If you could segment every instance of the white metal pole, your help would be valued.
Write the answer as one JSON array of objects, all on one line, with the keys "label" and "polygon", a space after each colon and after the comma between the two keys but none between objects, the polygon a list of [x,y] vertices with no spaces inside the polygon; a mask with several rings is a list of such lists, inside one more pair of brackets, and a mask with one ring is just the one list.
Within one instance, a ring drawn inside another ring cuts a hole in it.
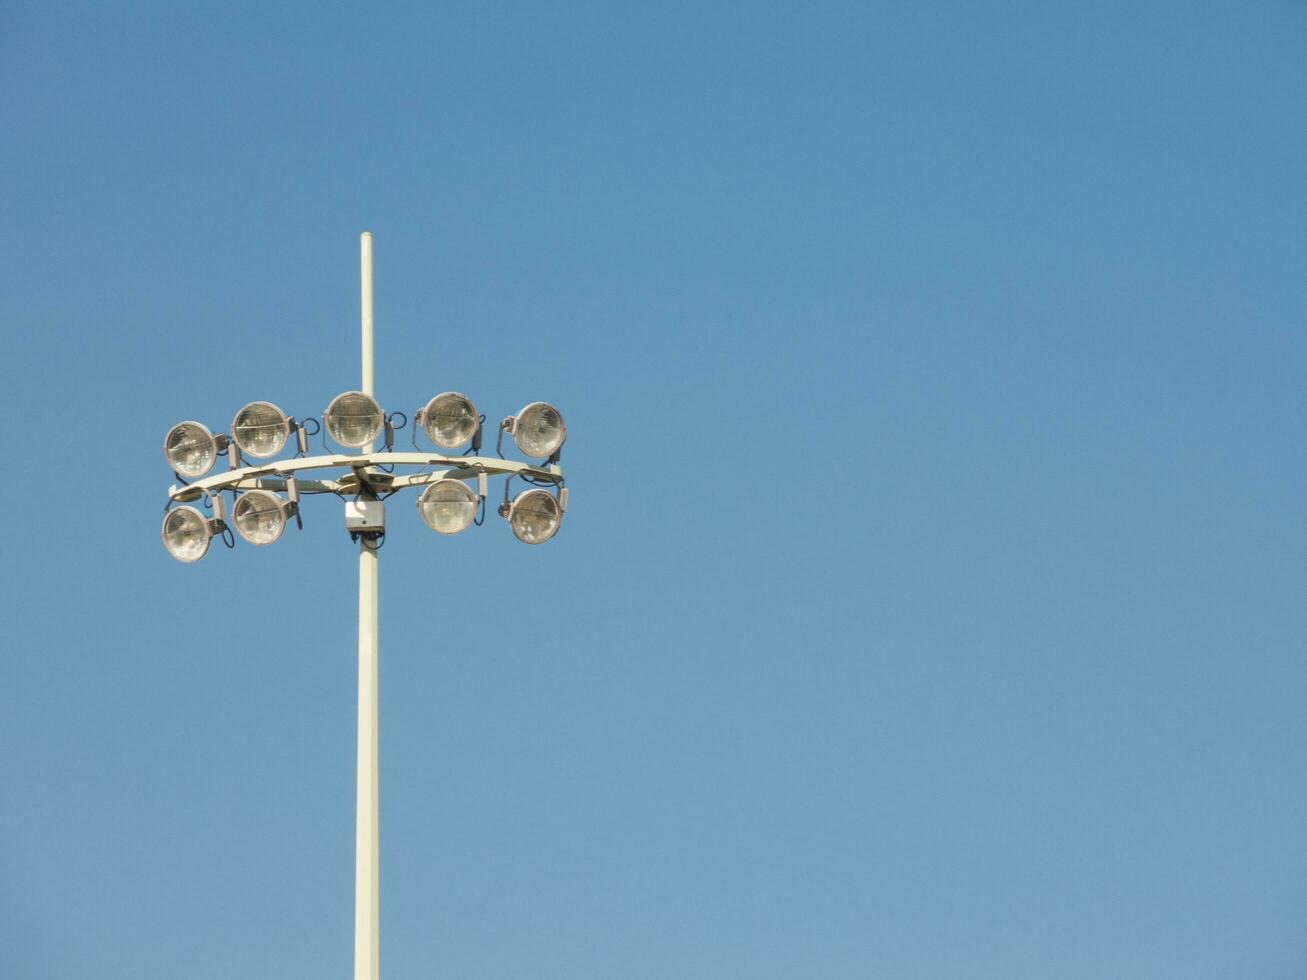
[{"label": "white metal pole", "polygon": [[374,395],[373,296],[373,272],[372,251],[373,237],[370,232],[363,232],[361,236],[360,246],[361,264],[362,382],[362,391],[369,395]]},{"label": "white metal pole", "polygon": [[[355,980],[379,980],[379,814],[378,771],[378,556],[366,540],[360,540],[359,571],[359,625],[357,767],[355,940]],[[372,234],[365,231],[361,236],[362,391],[373,396],[373,283]],[[370,453],[374,447],[370,443],[365,450]]]}]

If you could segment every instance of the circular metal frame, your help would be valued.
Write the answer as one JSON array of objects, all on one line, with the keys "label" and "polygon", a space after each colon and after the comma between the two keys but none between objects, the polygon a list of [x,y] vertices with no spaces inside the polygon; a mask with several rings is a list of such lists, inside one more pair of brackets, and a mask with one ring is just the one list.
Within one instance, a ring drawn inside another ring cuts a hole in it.
[{"label": "circular metal frame", "polygon": [[[431,442],[442,449],[452,449],[465,444],[476,434],[480,416],[473,401],[466,395],[460,392],[448,391],[435,395],[422,410],[423,428]],[[465,437],[454,442],[445,442],[438,438],[434,426],[431,421],[434,409],[438,401],[452,398],[462,399],[471,411],[472,419],[472,429]]]},{"label": "circular metal frame", "polygon": [[[464,480],[475,479],[482,473],[488,476],[529,476],[536,480],[556,484],[563,482],[563,468],[555,464],[547,467],[494,457],[461,456],[416,452],[375,452],[357,455],[333,454],[282,460],[223,471],[185,485],[170,487],[169,500],[175,503],[187,503],[220,491],[262,489],[285,491],[287,477],[294,475],[300,490],[309,493],[357,494],[363,484],[385,491],[425,485],[443,478]],[[334,479],[301,479],[299,475],[318,470],[335,470]],[[413,473],[389,473],[378,470],[382,466],[419,468]]]},{"label": "circular metal frame", "polygon": [[[161,528],[161,537],[166,550],[171,557],[183,563],[193,563],[202,559],[207,553],[212,542],[213,534],[207,517],[197,507],[183,506],[168,510],[165,514]],[[184,557],[180,555],[169,546],[167,535],[169,521],[182,514],[193,514],[201,523],[207,535],[203,549],[195,557]]]},{"label": "circular metal frame", "polygon": [[[347,448],[361,448],[376,440],[383,430],[385,423],[385,414],[379,404],[373,396],[361,391],[354,390],[343,392],[333,398],[324,412],[322,422],[324,428],[331,437],[337,444]],[[339,402],[346,397],[360,397],[368,400],[377,412],[378,420],[375,428],[367,438],[355,443],[348,443],[338,438],[331,424],[331,420]]]},{"label": "circular metal frame", "polygon": [[[535,545],[542,544],[552,539],[560,530],[564,515],[560,501],[552,494],[542,488],[531,488],[519,493],[512,502],[507,516],[510,527],[515,537],[524,544]],[[528,541],[518,533],[518,528],[514,521],[514,517],[520,504],[525,500],[537,495],[547,499],[553,508],[557,518],[554,528],[548,535],[537,541]]]},{"label": "circular metal frame", "polygon": [[[267,401],[257,400],[247,404],[239,410],[233,418],[230,437],[239,447],[243,454],[255,458],[270,458],[281,452],[290,440],[291,428],[289,416],[276,405]],[[275,448],[270,451],[258,452],[244,442],[239,435],[241,418],[246,412],[256,408],[271,408],[280,418],[280,437]]]},{"label": "circular metal frame", "polygon": [[[231,509],[230,524],[245,541],[254,546],[265,546],[277,542],[285,532],[288,523],[287,502],[271,490],[257,488],[240,493]],[[252,501],[271,500],[280,517],[280,524],[276,533],[269,541],[255,541],[241,527],[239,518],[242,506],[252,506]]]},{"label": "circular metal frame", "polygon": [[[523,454],[535,459],[547,459],[554,453],[559,451],[566,442],[567,430],[565,419],[562,413],[557,407],[550,403],[542,401],[535,401],[526,405],[514,416],[513,433],[514,441],[518,448]],[[557,445],[547,453],[541,455],[529,451],[522,445],[520,437],[522,417],[529,411],[538,407],[546,408],[554,412],[558,417],[561,436]]]},{"label": "circular metal frame", "polygon": [[[473,490],[460,480],[448,477],[444,477],[429,483],[418,497],[416,503],[419,514],[426,526],[436,533],[449,536],[460,533],[468,528],[475,520],[480,498]],[[442,486],[457,487],[460,492],[466,495],[465,499],[472,504],[472,511],[467,520],[454,530],[442,530],[430,523],[422,506],[427,497]]]},{"label": "circular metal frame", "polygon": [[[168,430],[163,445],[166,460],[170,467],[177,475],[194,479],[201,477],[210,472],[216,464],[218,456],[218,447],[216,437],[203,423],[192,420],[185,420],[174,425]],[[193,426],[201,430],[212,448],[212,460],[206,468],[194,473],[187,473],[178,468],[169,454],[169,442],[175,432],[185,426]]]}]

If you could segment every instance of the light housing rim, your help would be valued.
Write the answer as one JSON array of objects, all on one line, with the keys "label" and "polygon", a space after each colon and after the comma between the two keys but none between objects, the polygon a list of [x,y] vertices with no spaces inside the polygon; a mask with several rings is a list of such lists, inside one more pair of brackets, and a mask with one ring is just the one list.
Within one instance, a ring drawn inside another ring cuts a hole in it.
[{"label": "light housing rim", "polygon": [[[241,538],[253,546],[262,547],[276,543],[284,534],[289,523],[288,501],[273,491],[262,488],[254,488],[240,493],[231,509],[231,515],[230,524]],[[281,521],[278,530],[271,540],[265,541],[256,541],[247,535],[240,525],[237,512],[241,505],[242,501],[251,496],[258,498],[270,498],[276,502]]]},{"label": "light housing rim", "polygon": [[[464,393],[456,391],[445,391],[437,394],[428,401],[422,410],[422,426],[431,442],[439,448],[446,449],[454,449],[471,441],[475,436],[480,423],[480,415],[472,399]],[[474,420],[472,429],[466,438],[453,443],[446,443],[437,438],[430,421],[432,409],[438,400],[451,396],[462,399],[469,407]]]},{"label": "light housing rim", "polygon": [[[332,399],[323,413],[322,424],[328,435],[340,446],[352,449],[360,449],[375,441],[385,428],[385,413],[374,396],[360,390],[351,390],[340,393]],[[353,444],[341,440],[336,434],[331,424],[332,412],[340,400],[349,396],[358,396],[368,399],[377,412],[378,419],[376,427],[368,438]]]},{"label": "light housing rim", "polygon": [[[541,400],[537,400],[527,404],[514,416],[512,430],[514,441],[519,451],[530,458],[547,460],[560,451],[566,441],[567,435],[567,428],[564,415],[554,404]],[[522,417],[526,412],[538,406],[547,408],[557,414],[559,420],[560,436],[558,443],[549,453],[538,455],[527,450],[520,441],[521,421]]]},{"label": "light housing rim", "polygon": [[[211,545],[214,535],[209,518],[197,508],[187,505],[170,508],[165,514],[161,527],[161,539],[168,554],[177,561],[188,564],[198,562],[206,556]],[[184,512],[195,514],[199,518],[208,534],[204,547],[199,554],[192,558],[182,557],[168,545],[167,530],[169,520],[175,515]]]},{"label": "light housing rim", "polygon": [[[274,403],[264,400],[255,400],[245,405],[234,415],[231,427],[231,438],[237,445],[243,454],[254,458],[265,459],[272,457],[283,451],[289,442],[291,433],[290,417]],[[265,406],[272,409],[280,416],[281,432],[281,438],[276,448],[268,452],[257,452],[243,442],[237,435],[238,429],[237,423],[243,413],[256,406]]]},{"label": "light housing rim", "polygon": [[[417,498],[416,504],[419,515],[425,525],[434,532],[446,536],[451,536],[461,533],[469,528],[476,520],[477,509],[480,499],[479,495],[461,479],[450,477],[442,477],[429,483]],[[449,531],[442,530],[434,526],[428,520],[422,505],[432,491],[443,484],[457,486],[462,492],[466,493],[473,506],[471,517],[460,527],[455,530]]]},{"label": "light housing rim", "polygon": [[[557,535],[563,522],[564,512],[560,500],[553,494],[543,488],[533,487],[521,491],[511,502],[506,518],[515,537],[524,544],[533,545],[539,545],[547,542]],[[554,528],[547,536],[536,541],[525,540],[519,533],[513,519],[519,504],[527,498],[538,493],[549,500],[556,514],[557,519]]]},{"label": "light housing rim", "polygon": [[[163,447],[166,461],[175,474],[190,479],[198,479],[212,471],[216,465],[220,447],[214,433],[204,424],[195,420],[184,420],[171,426],[165,436]],[[183,426],[194,426],[200,429],[213,447],[213,461],[203,470],[196,473],[184,473],[175,464],[173,459],[168,453],[168,445],[170,437]]]}]

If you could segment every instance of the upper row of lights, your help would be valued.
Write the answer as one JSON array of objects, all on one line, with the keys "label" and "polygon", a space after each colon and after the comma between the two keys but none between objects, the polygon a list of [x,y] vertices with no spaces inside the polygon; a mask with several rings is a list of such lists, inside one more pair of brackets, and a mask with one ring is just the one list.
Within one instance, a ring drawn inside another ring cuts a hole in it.
[{"label": "upper row of lights", "polygon": [[[307,453],[307,434],[302,424],[268,401],[253,401],[241,409],[233,419],[230,436],[215,434],[200,422],[186,420],[170,428],[163,447],[168,463],[179,476],[193,480],[212,470],[218,456],[234,443],[242,455],[262,459],[273,457],[285,448],[292,434],[297,434],[300,453]],[[471,442],[473,451],[480,450],[482,419],[469,397],[455,391],[438,394],[416,413],[416,422],[439,449],[455,449]],[[370,394],[351,390],[333,398],[321,420],[331,438],[342,447],[358,449],[372,444],[387,428],[389,418]],[[528,457],[556,462],[566,437],[566,427],[560,412],[547,402],[533,402],[500,423],[500,430],[511,432],[520,451]],[[233,453],[232,467],[240,466],[238,455]]]}]

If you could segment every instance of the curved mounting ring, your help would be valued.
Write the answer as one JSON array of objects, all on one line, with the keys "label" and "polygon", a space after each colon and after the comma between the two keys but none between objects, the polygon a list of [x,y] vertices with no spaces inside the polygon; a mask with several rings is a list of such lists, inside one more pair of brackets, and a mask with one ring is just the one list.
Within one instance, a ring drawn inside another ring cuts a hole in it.
[{"label": "curved mounting ring", "polygon": [[[537,480],[560,484],[564,478],[562,468],[556,465],[546,467],[493,457],[455,456],[422,452],[375,452],[356,455],[333,454],[272,461],[263,465],[242,467],[211,475],[184,486],[172,486],[168,493],[170,502],[185,502],[219,491],[256,489],[285,490],[287,476],[295,475],[298,489],[311,493],[358,493],[360,472],[367,482],[387,491],[428,484],[442,478],[475,479],[481,472],[490,475],[528,475]],[[438,471],[428,470],[410,474],[377,472],[371,468],[383,466],[447,467]],[[323,469],[341,471],[335,479],[300,479],[299,473]]]}]

